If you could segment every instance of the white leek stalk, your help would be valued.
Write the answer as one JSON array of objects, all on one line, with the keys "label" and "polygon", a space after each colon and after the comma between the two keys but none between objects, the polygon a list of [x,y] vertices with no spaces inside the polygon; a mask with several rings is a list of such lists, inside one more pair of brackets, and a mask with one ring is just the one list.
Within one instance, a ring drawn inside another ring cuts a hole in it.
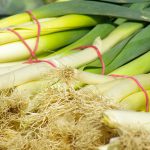
[{"label": "white leek stalk", "polygon": [[[89,85],[81,89],[82,92],[92,92],[102,96],[104,100],[105,99],[110,100],[116,102],[122,102],[126,107],[128,109],[136,107],[140,106],[139,107],[139,109],[142,109],[145,104],[145,97],[143,93],[139,87],[136,83],[136,82],[130,79],[118,78],[113,77],[117,80],[114,80],[104,83],[93,85]],[[150,74],[141,74],[133,77],[138,80],[143,87],[147,90],[149,90],[150,88]],[[131,98],[128,98],[130,99],[126,101],[126,97],[140,91],[142,95],[142,98],[141,103],[137,104],[136,103],[134,107],[134,102],[136,102],[138,103],[136,99],[131,101]],[[131,102],[131,106],[130,104]]]},{"label": "white leek stalk", "polygon": [[141,128],[142,130],[146,130],[150,131],[150,113],[144,112],[125,111],[117,110],[108,110],[104,112],[103,118],[103,122],[108,126],[112,128],[116,128],[120,129],[118,128],[122,127],[134,129]]},{"label": "white leek stalk", "polygon": [[[145,105],[146,101],[144,93],[141,91],[142,92],[137,92],[126,97],[121,101],[121,105],[124,105],[126,109],[130,110],[141,111],[145,111]],[[150,90],[148,90],[146,91],[150,99]]]},{"label": "white leek stalk", "polygon": [[[136,82],[131,79],[122,79],[122,81],[114,86],[103,93],[104,96],[107,97],[112,100],[119,102],[126,97],[141,90],[137,84],[136,83]],[[142,74],[140,75],[134,76],[139,82],[146,90],[150,89],[150,74]]]},{"label": "white leek stalk", "polygon": [[101,146],[97,149],[100,150],[108,150],[108,145],[103,145],[105,146]]},{"label": "white leek stalk", "polygon": [[[100,84],[108,82],[114,80],[114,78],[110,76],[99,75],[95,74],[82,71],[73,69],[72,70],[74,73],[72,77],[75,80],[80,82],[78,83],[85,84]],[[23,84],[15,88],[14,93],[14,94],[18,93],[22,95],[22,94],[29,95],[27,96],[33,95],[39,92],[43,89],[49,86],[52,81],[49,81],[49,79],[45,79],[41,80],[29,82],[25,84]],[[59,80],[59,77],[58,78]]]},{"label": "white leek stalk", "polygon": [[110,81],[103,83],[98,83],[95,85],[88,85],[82,88],[80,91],[84,93],[89,92],[95,93],[95,94],[103,96],[106,100],[108,98],[103,94],[106,90],[107,91],[118,84],[120,84],[122,79],[117,79],[115,80]]},{"label": "white leek stalk", "polygon": [[[36,55],[38,56],[47,53],[52,53],[52,51],[56,50],[73,42],[85,35],[85,34],[90,31],[87,29],[75,29],[77,30],[72,30],[49,34],[42,36],[39,37],[38,49],[36,51]],[[26,60],[30,57],[30,55],[29,51],[25,45],[20,41],[17,41],[19,42],[15,42],[6,44],[0,46],[0,63],[15,62],[15,61]],[[27,39],[26,42],[32,50],[34,49],[36,41],[36,38],[29,38],[31,39]],[[1,34],[0,36],[1,38]]]}]

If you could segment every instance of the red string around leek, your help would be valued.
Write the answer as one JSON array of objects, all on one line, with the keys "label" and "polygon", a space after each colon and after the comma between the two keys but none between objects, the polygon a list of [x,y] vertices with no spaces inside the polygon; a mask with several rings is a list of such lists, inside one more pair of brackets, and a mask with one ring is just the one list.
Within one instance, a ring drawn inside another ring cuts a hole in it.
[{"label": "red string around leek", "polygon": [[30,57],[27,62],[24,63],[27,63],[31,64],[34,63],[45,62],[49,64],[53,67],[56,67],[56,65],[50,61],[43,60],[39,60],[36,56],[36,51],[38,50],[39,40],[40,40],[41,26],[39,22],[35,16],[33,15],[31,11],[26,11],[35,22],[37,25],[37,36],[35,46],[33,50],[32,49],[27,43],[25,40],[19,33],[12,29],[8,28],[7,30],[15,34],[21,41],[27,49],[29,51],[30,55]]}]

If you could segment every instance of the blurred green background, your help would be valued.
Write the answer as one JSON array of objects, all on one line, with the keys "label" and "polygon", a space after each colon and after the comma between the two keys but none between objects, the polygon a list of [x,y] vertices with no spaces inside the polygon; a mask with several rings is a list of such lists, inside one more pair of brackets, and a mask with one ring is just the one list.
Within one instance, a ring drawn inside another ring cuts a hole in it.
[{"label": "blurred green background", "polygon": [[0,14],[1,16],[5,16],[14,14],[25,11],[26,10],[28,10],[36,8],[43,5],[54,1],[55,0],[0,0]]}]

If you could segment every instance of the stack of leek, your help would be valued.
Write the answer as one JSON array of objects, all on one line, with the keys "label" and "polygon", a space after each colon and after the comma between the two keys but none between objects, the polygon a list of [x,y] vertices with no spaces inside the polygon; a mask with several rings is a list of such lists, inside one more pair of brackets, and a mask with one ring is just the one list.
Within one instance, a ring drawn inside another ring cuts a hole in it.
[{"label": "stack of leek", "polygon": [[[126,116],[125,112],[111,110],[104,112],[104,118],[102,119],[103,110],[115,108],[121,105],[121,109],[129,109],[139,111],[145,111],[145,98],[143,93],[139,87],[130,79],[119,78],[111,76],[111,74],[133,75],[142,85],[150,96],[150,69],[149,65],[150,59],[149,47],[150,49],[149,38],[150,27],[148,24],[150,21],[150,13],[148,12],[149,2],[144,2],[140,4],[135,4],[139,8],[127,7],[131,4],[126,5],[118,4],[119,0],[106,0],[108,2],[79,0],[66,2],[53,3],[32,11],[35,16],[39,19],[41,26],[41,32],[39,46],[36,52],[38,59],[48,61],[54,64],[56,68],[45,62],[35,63],[30,64],[24,63],[30,56],[26,48],[18,38],[12,33],[4,29],[5,28],[11,28],[18,32],[26,41],[30,47],[34,49],[37,32],[37,26],[32,22],[30,17],[27,13],[23,13],[0,20],[0,28],[2,28],[0,32],[0,88],[1,92],[0,99],[1,104],[0,111],[1,116],[0,121],[1,123],[0,127],[5,135],[10,133],[14,136],[8,136],[0,141],[0,146],[12,149],[18,148],[27,149],[48,149],[52,147],[52,149],[66,149],[70,150],[75,149],[86,149],[85,145],[90,149],[94,148],[101,143],[98,131],[102,134],[101,120],[108,126],[115,128],[122,123],[127,127],[132,121],[132,129],[137,123],[138,117],[133,121],[131,117],[136,115]],[[91,47],[80,50],[74,50],[75,48],[86,45],[93,45],[97,47],[103,56],[106,67],[106,75],[97,75],[96,73],[101,71],[101,67],[96,51]],[[143,123],[149,121],[149,114],[146,114],[147,119],[143,119]],[[142,119],[146,113],[139,113]],[[110,119],[113,115],[120,119]],[[143,127],[149,130],[149,124]],[[41,142],[38,148],[36,141]],[[91,139],[88,141],[84,134]],[[93,132],[90,136],[89,129]],[[148,11],[144,11],[145,7]],[[20,139],[18,143],[16,139]],[[23,138],[26,142],[22,142]],[[105,145],[104,149],[108,149]],[[15,140],[14,135],[17,135]],[[125,3],[130,2],[126,0]],[[12,141],[16,142],[14,145]],[[88,143],[89,147],[85,144]]]}]

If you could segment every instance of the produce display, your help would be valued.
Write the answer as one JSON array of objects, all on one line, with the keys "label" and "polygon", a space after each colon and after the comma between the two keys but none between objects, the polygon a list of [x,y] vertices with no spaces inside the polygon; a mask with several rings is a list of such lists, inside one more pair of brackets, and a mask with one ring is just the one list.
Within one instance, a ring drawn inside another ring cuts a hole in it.
[{"label": "produce display", "polygon": [[7,17],[0,20],[0,150],[150,150],[150,50],[150,0],[67,0],[57,0],[41,7],[28,11]]}]

